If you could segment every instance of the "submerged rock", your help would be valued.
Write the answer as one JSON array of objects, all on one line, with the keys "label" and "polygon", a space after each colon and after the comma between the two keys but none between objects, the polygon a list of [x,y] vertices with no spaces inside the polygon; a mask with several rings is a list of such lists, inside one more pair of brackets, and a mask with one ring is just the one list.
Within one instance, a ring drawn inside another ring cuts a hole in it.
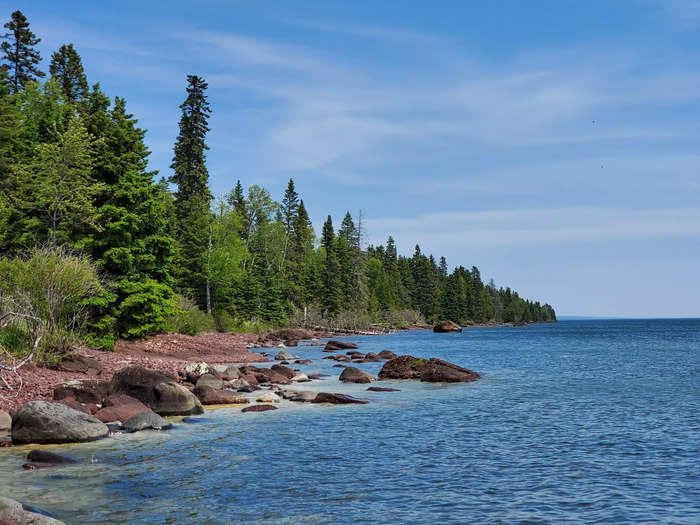
[{"label": "submerged rock", "polygon": [[378,387],[374,386],[372,387],[368,387],[367,389],[368,391],[379,392],[396,392],[401,390],[399,389],[383,387]]},{"label": "submerged rock", "polygon": [[356,398],[348,395],[337,393],[328,393],[322,392],[317,394],[317,395],[312,402],[315,403],[346,404],[365,404],[369,403],[369,400]]},{"label": "submerged rock", "polygon": [[462,333],[462,327],[450,320],[446,320],[435,325],[432,332],[439,333],[455,332]]},{"label": "submerged rock", "polygon": [[18,525],[66,525],[63,522],[48,516],[34,512],[17,501],[4,497],[0,496],[0,523],[9,525],[13,524]]},{"label": "submerged rock", "polygon": [[360,383],[369,383],[377,379],[374,376],[364,371],[354,367],[349,366],[344,369],[339,378],[341,382]]},{"label": "submerged rock", "polygon": [[108,436],[109,430],[105,424],[92,416],[56,402],[38,401],[32,401],[21,406],[14,416],[12,423],[12,440],[14,444],[28,444],[33,443],[42,444],[82,442],[95,440]]},{"label": "submerged rock", "polygon": [[302,364],[300,365],[312,364],[312,361],[309,359],[298,359],[293,362],[296,364]]},{"label": "submerged rock", "polygon": [[166,430],[172,428],[172,424],[154,412],[152,410],[144,413],[138,414],[130,418],[123,423],[124,432],[132,433],[144,430]]},{"label": "submerged rock", "polygon": [[332,352],[342,350],[358,349],[358,345],[354,343],[334,340],[329,340],[326,344],[323,351],[326,352]]},{"label": "submerged rock", "polygon": [[45,450],[36,449],[30,451],[27,456],[27,460],[34,463],[46,463],[54,465],[69,464],[74,464],[78,461],[69,457],[56,454]]},{"label": "submerged rock", "polygon": [[283,398],[291,401],[300,402],[311,402],[317,397],[317,392],[308,390],[282,390],[281,394]]},{"label": "submerged rock", "polygon": [[257,405],[252,405],[244,408],[240,411],[244,413],[253,412],[262,412],[272,410],[277,410],[278,407],[268,404],[261,404]]},{"label": "submerged rock", "polygon": [[176,383],[171,376],[139,366],[130,366],[116,372],[112,378],[111,385],[113,393],[126,394],[139,400],[148,406],[155,412],[161,415],[190,415],[204,413],[200,402],[195,395],[184,387]]}]

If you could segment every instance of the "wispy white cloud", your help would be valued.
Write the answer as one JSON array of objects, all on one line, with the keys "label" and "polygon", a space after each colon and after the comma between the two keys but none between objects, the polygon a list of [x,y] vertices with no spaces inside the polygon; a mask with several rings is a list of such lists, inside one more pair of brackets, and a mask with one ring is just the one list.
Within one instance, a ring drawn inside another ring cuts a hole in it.
[{"label": "wispy white cloud", "polygon": [[[482,246],[536,244],[555,242],[569,242],[690,237],[700,237],[700,208],[678,208],[641,210],[633,209],[586,207],[546,209],[501,209],[478,212],[425,214],[415,217],[393,217],[370,219],[367,223],[369,232],[390,232],[400,244],[411,246],[411,240],[426,239],[433,245],[463,244],[475,248]],[[382,237],[372,240],[376,242],[384,242]]]}]

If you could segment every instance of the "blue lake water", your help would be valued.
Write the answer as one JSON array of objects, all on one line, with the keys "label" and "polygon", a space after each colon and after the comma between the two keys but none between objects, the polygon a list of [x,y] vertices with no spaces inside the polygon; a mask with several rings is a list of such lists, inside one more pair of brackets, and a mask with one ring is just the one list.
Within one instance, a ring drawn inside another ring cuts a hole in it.
[{"label": "blue lake water", "polygon": [[[329,372],[334,377],[312,383],[315,390],[346,392],[372,399],[369,405],[335,406],[283,403],[279,411],[242,415],[239,407],[208,411],[197,424],[179,423],[172,432],[125,435],[60,450],[84,461],[78,465],[51,471],[24,471],[20,468],[26,449],[0,449],[0,483],[2,494],[46,510],[69,523],[242,523],[251,524],[400,523],[423,524],[458,523],[700,523],[700,320],[617,320],[613,321],[571,321],[514,328],[477,328],[458,334],[436,334],[426,331],[353,338],[364,352],[388,349],[400,354],[440,357],[480,372],[484,378],[476,383],[443,386],[401,381],[376,383],[402,389],[392,393],[365,392],[367,385],[340,385],[336,379],[340,371],[315,347],[297,347],[291,351],[314,362],[300,367],[304,372]],[[381,363],[357,365],[376,375]]]}]

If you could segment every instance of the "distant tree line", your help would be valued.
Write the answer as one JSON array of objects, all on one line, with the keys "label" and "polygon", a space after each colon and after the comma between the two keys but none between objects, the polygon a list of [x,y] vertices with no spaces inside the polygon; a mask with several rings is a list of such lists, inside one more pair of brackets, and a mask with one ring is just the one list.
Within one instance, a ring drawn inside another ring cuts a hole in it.
[{"label": "distant tree line", "polygon": [[6,258],[21,257],[37,246],[67,248],[91,256],[107,286],[91,307],[93,342],[108,347],[116,337],[139,337],[166,329],[168,318],[188,300],[217,318],[254,319],[278,324],[311,307],[331,318],[347,311],[362,312],[378,319],[386,312],[412,309],[428,321],[448,318],[460,322],[508,322],[556,320],[551,306],[521,299],[516,292],[483,283],[478,268],[456,267],[450,274],[445,259],[424,255],[417,245],[412,257],[399,256],[391,236],[384,246],[363,247],[363,219],[346,214],[337,231],[329,214],[317,239],[304,203],[291,179],[279,203],[265,189],[253,184],[246,191],[239,180],[223,199],[213,200],[206,163],[208,123],[211,112],[207,97],[207,84],[200,76],[188,75],[170,177],[157,179],[158,172],[149,170],[144,135],[122,97],[109,98],[97,83],[89,85],[80,57],[72,43],[61,46],[50,58],[48,78],[40,68],[39,39],[32,33],[25,15],[16,10],[4,27],[0,73],[0,253]]}]

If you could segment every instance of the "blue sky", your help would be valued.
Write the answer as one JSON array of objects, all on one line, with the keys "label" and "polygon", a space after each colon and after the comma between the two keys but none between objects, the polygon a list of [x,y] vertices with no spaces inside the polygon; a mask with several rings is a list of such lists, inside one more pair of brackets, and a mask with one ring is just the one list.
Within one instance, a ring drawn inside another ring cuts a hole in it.
[{"label": "blue sky", "polygon": [[560,314],[615,316],[700,316],[700,0],[500,1],[410,1],[120,2],[44,1],[10,3],[0,0],[0,14],[22,9],[41,41],[44,58],[63,43],[73,42],[82,56],[90,83],[99,81],[107,94],[122,96],[146,130],[152,168],[168,174],[186,74],[195,73],[208,80],[212,113],[208,161],[214,194],[223,195],[240,178],[244,185],[262,184],[278,199],[292,176],[317,226],[329,211],[338,222],[347,210],[365,216],[369,242],[379,243],[391,232],[403,254],[411,254],[417,241],[425,251],[446,255],[449,264],[478,265],[485,276],[554,305]]}]

